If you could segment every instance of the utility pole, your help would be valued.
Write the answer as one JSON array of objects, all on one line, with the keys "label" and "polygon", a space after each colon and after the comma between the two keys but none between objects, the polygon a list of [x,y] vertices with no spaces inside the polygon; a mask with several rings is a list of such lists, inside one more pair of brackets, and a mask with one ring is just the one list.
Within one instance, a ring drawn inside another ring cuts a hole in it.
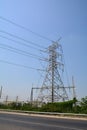
[{"label": "utility pole", "polygon": [[16,96],[16,103],[18,103],[18,96]]},{"label": "utility pole", "polygon": [[75,89],[74,77],[72,75],[72,80],[73,92],[73,99],[76,98],[76,94]]},{"label": "utility pole", "polygon": [[33,88],[31,88],[31,92],[30,99],[31,105],[33,101]]},{"label": "utility pole", "polygon": [[30,101],[32,105],[33,101],[33,93],[35,92],[33,92],[35,88],[35,90],[38,89],[42,89],[38,87],[32,87],[31,90]]},{"label": "utility pole", "polygon": [[8,99],[8,94],[6,97],[6,101],[5,101],[7,105]]},{"label": "utility pole", "polygon": [[2,95],[2,85],[1,87],[0,94],[0,99]]}]

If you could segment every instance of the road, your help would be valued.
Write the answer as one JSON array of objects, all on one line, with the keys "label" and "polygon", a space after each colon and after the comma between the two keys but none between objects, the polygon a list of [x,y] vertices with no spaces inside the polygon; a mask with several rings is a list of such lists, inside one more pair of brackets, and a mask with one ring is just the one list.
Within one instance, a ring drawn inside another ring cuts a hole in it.
[{"label": "road", "polygon": [[0,113],[0,130],[87,130],[87,121],[85,120],[75,120],[69,119],[53,118],[46,117],[30,116],[13,114],[5,113]]}]

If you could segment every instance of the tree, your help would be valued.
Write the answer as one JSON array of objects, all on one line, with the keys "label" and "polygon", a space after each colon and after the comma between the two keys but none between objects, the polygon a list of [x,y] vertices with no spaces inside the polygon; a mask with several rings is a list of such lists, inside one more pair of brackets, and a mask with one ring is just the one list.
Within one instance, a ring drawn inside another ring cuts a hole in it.
[{"label": "tree", "polygon": [[81,112],[87,114],[87,96],[83,98],[82,98],[80,103],[81,107]]},{"label": "tree", "polygon": [[81,99],[81,106],[86,107],[87,107],[87,95],[86,97]]}]

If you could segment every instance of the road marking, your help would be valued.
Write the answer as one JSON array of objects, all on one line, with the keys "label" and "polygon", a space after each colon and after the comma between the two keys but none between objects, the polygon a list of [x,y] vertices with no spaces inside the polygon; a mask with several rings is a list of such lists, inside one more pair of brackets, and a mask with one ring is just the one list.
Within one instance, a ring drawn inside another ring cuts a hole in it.
[{"label": "road marking", "polygon": [[59,125],[46,124],[42,123],[39,123],[32,122],[28,121],[30,122],[26,121],[18,120],[12,118],[8,119],[1,117],[0,118],[2,120],[13,122],[15,122],[19,123],[17,122],[27,124],[37,125],[44,126],[42,125],[49,127],[49,126],[52,127],[61,128],[66,129],[64,128],[71,130],[83,130],[85,129],[73,128]]}]

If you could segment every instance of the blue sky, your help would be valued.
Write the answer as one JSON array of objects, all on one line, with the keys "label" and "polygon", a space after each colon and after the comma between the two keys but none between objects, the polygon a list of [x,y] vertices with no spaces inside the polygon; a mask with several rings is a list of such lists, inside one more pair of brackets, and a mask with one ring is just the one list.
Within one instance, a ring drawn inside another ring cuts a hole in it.
[{"label": "blue sky", "polygon": [[[60,41],[63,47],[64,54],[69,81],[71,83],[72,74],[74,76],[76,88],[76,93],[78,98],[82,97],[87,96],[87,56],[87,5],[87,1],[85,0],[0,0],[0,16],[10,20],[21,25],[22,25],[39,34],[55,41],[59,39],[59,37],[63,37]],[[27,69],[19,67],[17,67],[0,62],[0,87],[2,84],[3,88],[3,94],[4,96],[8,95],[10,97],[16,97],[17,95],[22,98],[26,98],[26,101],[29,96],[30,96],[30,92],[32,85],[37,86],[40,79],[40,74],[35,70]],[[1,30],[3,30],[12,34],[22,37],[22,38],[33,42],[41,46],[42,46],[42,48],[37,47],[35,48],[29,48],[19,45],[18,44],[0,37],[0,44],[11,45],[11,46],[34,54],[40,56],[44,56],[39,53],[42,53],[36,49],[39,49],[43,50],[43,46],[44,47],[48,48],[47,47],[53,43],[50,41],[37,36],[29,32],[15,26],[1,19],[0,20],[0,35],[10,38],[11,38],[11,37],[6,34],[2,33]],[[41,63],[37,59],[17,54],[4,49],[0,48],[0,60],[7,60],[7,61],[16,63],[28,66],[35,68],[41,68]],[[16,40],[17,39],[13,38],[12,39]]]}]

